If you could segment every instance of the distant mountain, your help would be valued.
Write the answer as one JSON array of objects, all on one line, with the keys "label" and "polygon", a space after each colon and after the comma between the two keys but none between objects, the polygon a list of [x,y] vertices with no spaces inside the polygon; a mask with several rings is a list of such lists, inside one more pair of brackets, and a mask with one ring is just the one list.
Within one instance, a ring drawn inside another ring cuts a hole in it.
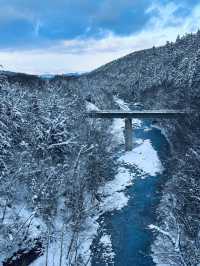
[{"label": "distant mountain", "polygon": [[48,79],[46,80],[54,78],[56,76],[53,74],[43,74],[38,76],[43,79]]},{"label": "distant mountain", "polygon": [[10,71],[4,70],[0,70],[0,75],[13,76],[18,76],[16,75],[23,76],[21,75],[25,76],[23,75],[30,76],[37,76],[42,79],[46,79],[46,80],[55,78],[56,76],[71,77],[78,77],[82,75],[82,73],[75,72],[63,74],[45,74],[37,75],[25,73],[21,73]]},{"label": "distant mountain", "polygon": [[81,74],[77,72],[71,72],[73,73],[59,74],[61,75],[55,74],[43,74],[38,76],[43,79],[48,79],[46,80],[51,79],[52,79],[56,77],[57,76],[72,77],[79,77]]}]

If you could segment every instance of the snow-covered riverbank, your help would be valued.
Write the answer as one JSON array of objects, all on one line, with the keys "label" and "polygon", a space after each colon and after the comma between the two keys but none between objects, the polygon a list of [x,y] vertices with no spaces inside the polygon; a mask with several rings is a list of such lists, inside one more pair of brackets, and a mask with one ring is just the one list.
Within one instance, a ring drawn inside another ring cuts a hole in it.
[{"label": "snow-covered riverbank", "polygon": [[[101,195],[102,201],[100,205],[97,209],[92,206],[88,205],[88,209],[91,209],[90,214],[82,226],[82,230],[79,234],[78,243],[78,248],[76,256],[80,256],[84,259],[83,263],[89,263],[86,265],[91,265],[91,257],[92,255],[91,248],[93,241],[96,236],[101,225],[99,223],[99,217],[106,213],[116,210],[120,210],[127,206],[130,197],[126,193],[127,188],[133,185],[136,173],[130,171],[131,166],[137,168],[141,173],[141,179],[148,175],[154,176],[157,172],[162,172],[163,168],[157,153],[148,139],[144,140],[135,138],[134,141],[135,148],[130,152],[124,152],[122,151],[118,159],[119,168],[117,174],[113,180],[108,182],[103,186],[99,188],[99,194]],[[66,260],[66,255],[64,251],[61,255],[61,244],[62,246],[62,250],[68,250],[72,236],[72,232],[69,226],[69,230],[65,232],[63,236],[59,235],[57,239],[49,243],[48,252],[44,252],[44,255],[37,259],[31,266],[43,266],[47,262],[49,266],[57,265],[68,266],[68,260]],[[124,121],[120,119],[115,119],[111,127],[111,130],[115,144],[119,146],[124,143],[124,138],[123,134],[124,126]],[[100,240],[104,250],[102,256],[104,256],[105,260],[113,260],[115,255],[112,246],[112,241],[111,236],[106,231],[102,236]],[[133,120],[134,128],[140,128],[142,125],[141,120]],[[58,232],[62,232],[62,223],[55,222]],[[73,257],[69,259],[73,261]],[[122,105],[121,100],[119,105]]]}]

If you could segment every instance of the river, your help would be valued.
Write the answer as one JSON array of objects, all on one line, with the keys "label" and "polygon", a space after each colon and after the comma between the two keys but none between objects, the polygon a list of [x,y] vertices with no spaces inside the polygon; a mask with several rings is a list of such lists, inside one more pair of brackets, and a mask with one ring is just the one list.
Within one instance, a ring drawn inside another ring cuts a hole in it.
[{"label": "river", "polygon": [[[151,266],[155,265],[151,256],[151,245],[155,236],[152,231],[147,227],[151,224],[155,224],[157,215],[156,212],[157,207],[161,198],[162,188],[168,177],[167,172],[165,169],[163,172],[153,176],[149,175],[144,178],[138,173],[134,179],[133,185],[126,189],[125,193],[129,198],[128,204],[124,208],[103,214],[98,221],[100,225],[97,235],[92,245],[92,266],[109,266],[113,265],[118,266]],[[149,140],[156,151],[160,160],[164,167],[165,160],[170,154],[170,150],[169,145],[166,139],[159,129],[152,128],[149,121],[143,121],[142,125],[138,128],[134,130],[133,136],[134,140],[140,139],[145,140]],[[111,243],[111,247],[102,245],[102,236],[106,234],[110,236]]]}]

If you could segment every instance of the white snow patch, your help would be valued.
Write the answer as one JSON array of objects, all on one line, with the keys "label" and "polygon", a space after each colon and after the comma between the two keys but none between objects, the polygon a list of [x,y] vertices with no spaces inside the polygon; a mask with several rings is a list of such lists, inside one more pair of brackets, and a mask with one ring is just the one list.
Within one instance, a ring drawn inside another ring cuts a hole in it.
[{"label": "white snow patch", "polygon": [[113,123],[111,127],[111,134],[113,134],[113,139],[118,143],[123,143],[124,139],[124,132],[123,134],[124,128],[124,120],[122,119],[114,119]]},{"label": "white snow patch", "polygon": [[86,103],[86,107],[87,111],[99,111],[99,109],[96,105],[92,103],[87,101]]},{"label": "white snow patch", "polygon": [[168,239],[171,239],[172,243],[174,243],[175,245],[176,241],[172,235],[168,232],[164,230],[158,226],[156,225],[151,224],[147,227],[150,229],[158,232],[170,238]]},{"label": "white snow patch", "polygon": [[125,101],[115,96],[114,99],[114,100],[118,105],[120,108],[121,109],[125,111],[129,111],[130,110],[128,104],[124,102]]},{"label": "white snow patch", "polygon": [[28,224],[29,224],[29,234],[30,234],[32,239],[39,237],[42,234],[40,233],[46,231],[46,226],[44,222],[39,218],[35,216],[35,212],[32,212],[26,208],[22,208],[19,214],[22,220]]},{"label": "white snow patch", "polygon": [[[176,266],[180,265],[180,259],[182,258],[182,254],[180,250],[179,244],[180,238],[180,228],[172,211],[172,204],[171,200],[175,197],[166,191],[165,192],[167,193],[164,193],[160,203],[159,209],[162,210],[165,214],[165,221],[159,225],[160,226],[151,224],[148,227],[152,230],[156,232],[156,237],[154,241],[151,246],[152,256],[155,265],[164,266]],[[174,254],[174,260],[172,260],[170,255],[168,254]],[[166,249],[168,253],[167,255],[166,253]],[[175,202],[175,199],[172,201]]]},{"label": "white snow patch", "polygon": [[[46,226],[42,219],[36,217],[36,213],[33,211],[27,208],[27,206],[23,205],[20,203],[17,205],[13,205],[11,209],[7,207],[6,212],[5,219],[4,217],[3,225],[9,226],[13,226],[14,222],[17,224],[21,224],[18,230],[22,232],[26,226],[28,227],[28,231],[27,232],[29,236],[30,239],[35,239],[40,236],[41,236],[42,233],[46,231]],[[1,250],[0,255],[0,264],[1,266],[1,262],[12,256],[14,252],[17,252],[19,248],[18,245],[13,245],[12,250],[11,252]],[[9,234],[9,239],[11,243],[16,236],[15,234]],[[1,235],[0,240],[0,245],[1,247],[4,240]],[[0,217],[2,217],[2,209],[0,209]],[[21,246],[23,247],[21,248],[27,248],[25,247]]]},{"label": "white snow patch", "polygon": [[[47,265],[50,266],[55,266],[60,265],[60,258],[62,261],[62,266],[68,266],[69,264],[69,257],[67,260],[67,255],[72,237],[72,231],[70,227],[69,227],[67,231],[64,232],[63,238],[62,249],[63,251],[61,259],[61,240],[62,239],[61,235],[61,231],[59,231],[55,241],[49,244],[48,255],[47,257],[47,251],[45,251],[44,255],[40,257],[29,266],[42,266],[46,265],[46,261],[48,261]],[[90,247],[94,238],[94,237],[97,233],[97,232],[99,225],[96,221],[99,217],[99,215],[97,215],[92,217],[88,216],[83,226],[84,230],[83,230],[79,233],[77,245],[78,249],[77,252],[77,256],[80,254],[84,261],[84,265],[88,262],[87,266],[91,265],[90,262],[90,256],[91,254]],[[72,257],[72,262],[74,258],[75,257]]]},{"label": "white snow patch", "polygon": [[111,241],[111,236],[109,235],[104,234],[101,238],[100,241],[104,246],[110,245]]},{"label": "white snow patch", "polygon": [[148,140],[144,140],[143,143],[131,151],[125,153],[121,158],[121,160],[127,163],[136,165],[137,167],[146,173],[151,175],[152,176],[156,175],[157,173],[161,173],[163,170],[163,168],[156,151],[154,150],[150,141],[150,140],[146,139]]},{"label": "white snow patch", "polygon": [[[133,184],[134,176],[134,174],[130,174],[128,169],[123,167],[119,167],[118,172],[114,179],[108,182],[103,186],[99,188],[98,192],[103,196],[103,200],[101,204],[101,207],[105,212],[110,211],[116,210],[120,210],[127,205],[129,198],[124,192],[125,189]],[[119,161],[121,160],[120,158]]]},{"label": "white snow patch", "polygon": [[[61,243],[57,242],[53,242],[55,243],[51,244],[48,250],[48,258],[46,254],[46,253],[42,256],[37,259],[37,260],[30,264],[30,266],[42,266],[46,265],[51,266],[60,265],[60,255],[56,253],[60,253]],[[64,248],[65,246],[65,241],[63,244]]]},{"label": "white snow patch", "polygon": [[81,232],[79,239],[80,246],[79,248],[79,252],[84,261],[85,262],[89,261],[89,263],[86,265],[91,265],[90,262],[91,250],[90,249],[91,246],[94,238],[97,234],[97,232],[99,225],[97,222],[98,217],[99,219],[100,213],[96,213],[96,215],[92,217],[88,217],[85,222],[84,231]]},{"label": "white snow patch", "polygon": [[102,255],[103,259],[104,259],[105,265],[110,265],[110,263],[112,263],[115,256],[115,254],[112,248],[111,235],[105,234],[103,234],[100,240],[100,244],[102,245],[104,251]]},{"label": "white snow patch", "polygon": [[140,138],[136,139],[134,143],[139,145],[143,143],[143,139],[138,139]]},{"label": "white snow patch", "polygon": [[[111,127],[111,134],[113,134],[113,139],[119,144],[123,144],[124,142],[124,129],[125,123],[124,119],[114,119],[114,120]],[[138,128],[140,127],[142,123],[141,120],[137,119],[132,119],[133,128]]]},{"label": "white snow patch", "polygon": [[102,204],[101,203],[101,208],[104,209],[105,212],[110,212],[116,210],[120,210],[126,206],[128,202],[129,198],[130,197],[126,196],[124,192],[113,192],[113,194],[105,197]]},{"label": "white snow patch", "polygon": [[108,182],[102,187],[100,187],[99,192],[103,194],[107,196],[113,195],[111,194],[118,191],[121,191],[125,189],[129,186],[132,185],[132,179],[128,170],[129,169],[123,168],[125,167],[120,167],[117,174],[114,179]]},{"label": "white snow patch", "polygon": [[[113,135],[114,140],[119,144],[125,143],[124,142],[124,129],[125,123],[124,119],[114,119],[113,123],[111,127],[111,132]],[[120,108],[121,109],[125,111],[129,111],[130,109],[127,103],[123,102],[125,101],[115,96],[114,99],[114,100],[118,105]],[[137,119],[132,119],[132,123],[134,128],[136,128],[140,127],[142,123],[141,120]]]}]

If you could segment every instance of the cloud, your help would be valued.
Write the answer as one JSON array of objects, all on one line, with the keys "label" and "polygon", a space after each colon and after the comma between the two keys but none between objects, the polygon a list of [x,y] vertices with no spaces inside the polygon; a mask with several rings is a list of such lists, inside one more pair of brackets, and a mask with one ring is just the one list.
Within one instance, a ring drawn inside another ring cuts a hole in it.
[{"label": "cloud", "polygon": [[[121,35],[126,35],[142,28],[149,18],[149,15],[144,13],[144,9],[149,5],[150,0],[97,0],[93,1],[89,0],[61,0],[57,1],[51,0],[44,0],[40,1],[30,0],[26,1],[16,0],[9,1],[5,0],[1,0],[0,19],[0,36],[5,36],[4,41],[0,43],[0,48],[10,47],[11,48],[15,46],[27,48],[31,46],[37,48],[47,42],[51,41],[52,43],[63,39],[71,39],[79,37],[88,37],[95,36],[99,38],[102,31],[111,31],[116,34]],[[20,25],[20,28],[23,33],[23,36],[19,35],[19,30],[16,31],[16,25]],[[32,36],[34,31],[39,38],[35,42]],[[38,21],[42,22],[42,30],[37,23]],[[31,24],[32,28],[27,26],[27,23]],[[39,36],[37,35],[38,31],[39,28]]]},{"label": "cloud", "polygon": [[[180,34],[184,34],[185,32],[189,32],[194,30],[192,28],[196,29],[198,27],[200,14],[199,15],[200,5],[198,5],[194,6],[190,13],[188,9],[184,4],[176,4],[173,2],[169,2],[168,4],[164,5],[158,4],[154,4],[149,7],[146,11],[146,13],[150,13],[154,14],[148,24],[150,26],[148,27],[153,27],[153,29],[160,30],[164,29],[166,31],[170,29],[171,27],[171,30],[176,30],[180,31]],[[188,11],[188,15],[184,15],[186,14],[186,10]],[[184,9],[185,13],[182,13]]]},{"label": "cloud", "polygon": [[[178,34],[183,35],[189,32],[196,32],[199,26],[200,16],[200,5],[197,5],[192,8],[190,13],[186,16],[177,16],[178,12],[185,6],[171,2],[165,5],[157,4],[151,5],[145,12],[152,15],[148,23],[146,23],[142,30],[126,36],[119,35],[109,30],[102,30],[102,38],[95,39],[97,38],[91,36],[84,38],[79,37],[71,39],[61,40],[48,47],[38,49],[22,51],[15,50],[1,51],[0,54],[0,63],[6,67],[14,71],[19,71],[39,74],[44,73],[55,73],[78,72],[89,71],[101,65],[134,51],[152,47],[153,46],[159,46],[165,44],[167,40],[174,41]],[[41,26],[39,23],[36,33],[38,34]]]},{"label": "cloud", "polygon": [[15,6],[4,5],[6,6],[1,6],[0,13],[0,23],[6,24],[11,22],[14,21],[18,20],[33,21],[34,17],[32,13],[28,10],[25,10],[23,11],[19,9],[14,7]]}]

